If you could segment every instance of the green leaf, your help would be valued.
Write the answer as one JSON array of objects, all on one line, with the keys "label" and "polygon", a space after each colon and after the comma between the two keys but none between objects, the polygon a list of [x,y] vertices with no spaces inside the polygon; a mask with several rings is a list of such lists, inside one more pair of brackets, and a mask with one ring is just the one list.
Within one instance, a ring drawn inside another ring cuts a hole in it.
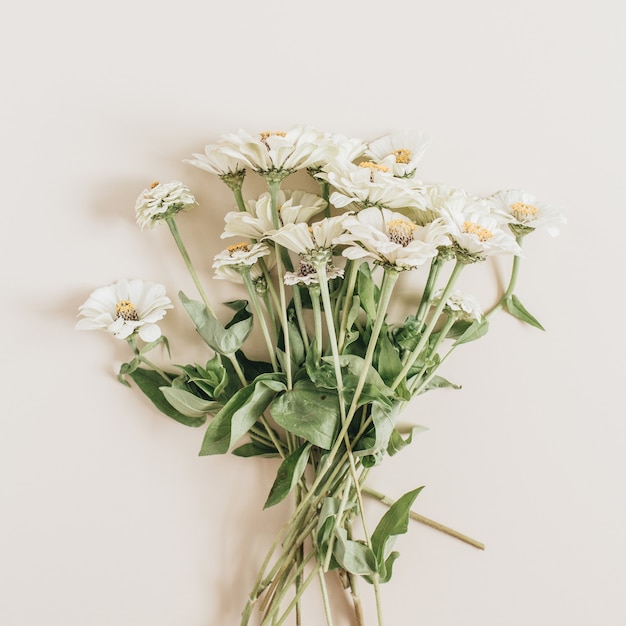
[{"label": "green leaf", "polygon": [[358,455],[374,455],[379,452],[384,450],[388,447],[389,439],[394,429],[395,422],[402,406],[398,403],[395,403],[390,406],[384,405],[378,402],[374,402],[371,407],[371,417],[375,432],[375,438],[372,446],[366,449],[358,449]]},{"label": "green leaf", "polygon": [[284,459],[279,468],[276,477],[264,506],[264,509],[273,506],[283,500],[295,486],[302,476],[307,466],[311,444],[308,443],[301,446]]},{"label": "green leaf", "polygon": [[[365,362],[364,358],[356,355],[349,354],[339,355],[339,360],[341,368],[346,370],[346,374],[359,378],[363,370]],[[394,394],[393,390],[385,384],[379,373],[370,365],[367,372],[365,383],[378,389],[379,393],[383,395],[390,396]],[[333,357],[323,357],[322,361],[332,365]],[[349,386],[346,382],[346,388]]]},{"label": "green leaf", "polygon": [[306,354],[302,336],[295,322],[290,320],[288,323],[288,333],[290,344],[291,359],[295,367],[292,369],[297,369],[304,363]]},{"label": "green leaf", "polygon": [[245,458],[256,457],[256,456],[261,457],[271,458],[279,456],[278,453],[274,447],[266,446],[256,441],[244,444],[232,450],[232,454],[236,456]]},{"label": "green leaf", "polygon": [[199,398],[187,390],[164,386],[159,388],[168,402],[179,412],[191,418],[197,418],[205,416],[219,410],[222,406],[222,404],[214,401],[206,400]]},{"label": "green leaf", "polygon": [[427,391],[435,389],[444,388],[461,389],[461,385],[455,384],[440,376],[433,376],[431,379],[420,393],[424,393]]},{"label": "green leaf", "polygon": [[357,279],[357,290],[361,305],[366,313],[369,319],[373,320],[376,316],[378,312],[378,305],[379,289],[373,280],[371,274],[371,270],[368,263],[362,263],[359,267]]},{"label": "green leaf", "polygon": [[347,531],[343,528],[338,528],[335,534],[335,538],[333,554],[342,568],[351,573],[357,575],[370,575],[376,573],[377,569],[377,563],[376,558],[372,550],[367,546],[360,542],[354,541],[347,538]]},{"label": "green leaf", "polygon": [[406,438],[403,438],[399,430],[398,429],[394,429],[390,436],[387,448],[387,452],[391,457],[412,443],[413,436],[428,429],[423,426],[414,426],[411,430]]},{"label": "green leaf", "polygon": [[389,555],[384,564],[383,571],[379,576],[379,582],[384,583],[388,582],[392,576],[392,571],[393,565],[395,561],[400,555],[398,551],[392,551]]},{"label": "green leaf", "polygon": [[251,384],[239,390],[216,415],[207,428],[200,452],[200,456],[209,455],[224,454],[251,428],[262,415],[276,394],[275,390],[264,384],[262,380],[257,379]]},{"label": "green leaf", "polygon": [[181,291],[179,297],[183,305],[203,340],[215,351],[224,355],[232,355],[239,350],[251,332],[253,323],[252,316],[247,309],[240,310],[238,315],[242,320],[235,323],[231,322],[227,328],[223,327],[219,321],[206,307],[203,303],[191,300]]},{"label": "green leaf", "polygon": [[398,350],[392,343],[385,327],[380,334],[377,345],[377,354],[376,369],[386,384],[391,385],[403,367]]},{"label": "green leaf", "polygon": [[511,314],[522,321],[532,326],[541,330],[545,330],[543,326],[530,314],[515,295],[512,295],[511,298],[506,301],[505,306],[506,310]]},{"label": "green leaf", "polygon": [[330,449],[335,439],[338,429],[340,418],[338,395],[329,390],[319,390],[313,385],[304,381],[295,385],[293,390],[289,390],[276,398],[269,407],[275,421],[288,431],[323,449]]},{"label": "green leaf", "polygon": [[390,578],[390,573],[387,577],[387,561],[390,556],[391,548],[396,536],[406,533],[408,528],[409,516],[410,509],[417,496],[424,487],[420,487],[404,495],[395,502],[382,517],[371,537],[371,545],[377,560],[379,573],[382,580]]},{"label": "green leaf", "polygon": [[191,418],[174,409],[171,405],[165,398],[160,388],[163,386],[164,380],[156,371],[139,368],[130,373],[132,379],[140,390],[149,398],[156,408],[169,417],[185,425],[195,427],[203,425],[206,420],[206,416],[195,418]]},{"label": "green leaf", "polygon": [[481,320],[477,320],[470,324],[467,328],[454,343],[453,346],[457,346],[466,343],[476,340],[483,336],[487,333],[489,327],[489,323],[487,319],[483,318]]}]

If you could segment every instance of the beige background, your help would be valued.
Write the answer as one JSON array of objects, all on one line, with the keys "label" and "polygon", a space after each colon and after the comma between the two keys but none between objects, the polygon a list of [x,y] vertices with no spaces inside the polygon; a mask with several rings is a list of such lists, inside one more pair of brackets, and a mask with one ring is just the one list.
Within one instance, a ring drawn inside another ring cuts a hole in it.
[{"label": "beige background", "polygon": [[[203,205],[179,224],[216,302],[231,296],[228,285],[210,281],[209,266],[224,213],[232,207],[227,188],[182,161],[222,134],[241,127],[254,131],[311,123],[320,129],[371,138],[393,129],[422,129],[433,141],[423,161],[422,179],[459,185],[478,195],[518,186],[565,210],[570,221],[557,240],[540,233],[528,241],[517,294],[548,330],[544,334],[503,315],[495,319],[488,337],[459,351],[443,373],[464,388],[417,399],[405,415],[429,428],[409,449],[381,466],[371,483],[394,497],[424,483],[415,509],[486,542],[483,553],[416,524],[396,544],[401,553],[393,580],[382,589],[388,625],[453,626],[578,626],[625,624],[626,551],[623,311],[625,31],[616,0],[590,2],[553,0],[449,2],[191,2],[112,1],[98,4],[61,0],[5,8],[2,39],[2,230],[2,416],[0,424],[0,623],[6,626],[234,626],[264,549],[287,513],[287,506],[261,512],[275,467],[271,462],[197,457],[202,433],[179,425],[154,412],[144,398],[116,383],[114,373],[126,354],[125,345],[102,333],[77,333],[73,328],[77,309],[92,289],[126,276],[163,282],[171,295],[193,288],[165,230],[138,232],[133,215],[134,198],[151,180],[183,179]],[[206,357],[178,308],[163,325],[178,360]],[[487,304],[495,296],[504,267],[477,267],[471,280]],[[347,603],[337,597],[337,626],[349,625]],[[305,624],[323,623],[313,607]],[[369,514],[379,516],[383,510],[372,502]]]}]

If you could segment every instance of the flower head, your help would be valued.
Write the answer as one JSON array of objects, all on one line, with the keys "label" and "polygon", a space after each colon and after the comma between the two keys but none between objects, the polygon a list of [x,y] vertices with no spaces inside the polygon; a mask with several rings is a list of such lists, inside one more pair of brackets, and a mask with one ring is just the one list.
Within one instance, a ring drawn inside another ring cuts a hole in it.
[{"label": "flower head", "polygon": [[485,201],[478,200],[474,198],[456,196],[448,199],[441,208],[441,214],[447,224],[449,236],[452,241],[457,257],[464,262],[471,263],[484,260],[489,256],[501,254],[521,254],[520,248],[511,233],[503,230],[498,219],[490,213]]},{"label": "flower head", "polygon": [[381,137],[369,143],[367,154],[374,162],[391,161],[391,170],[394,176],[403,177],[412,177],[415,173],[417,165],[421,159],[429,142],[422,132],[415,131],[392,133]]},{"label": "flower head", "polygon": [[[234,236],[253,239],[260,239],[275,228],[273,219],[270,192],[265,192],[256,200],[247,201],[247,212],[231,211],[225,215],[225,229],[221,237],[225,238]],[[278,196],[278,212],[279,222],[283,225],[303,222],[307,222],[310,218],[324,210],[327,204],[320,196],[303,191],[280,190]]]},{"label": "flower head", "polygon": [[503,190],[494,194],[487,199],[492,207],[495,214],[503,218],[509,225],[515,235],[525,235],[539,228],[547,231],[553,238],[559,234],[559,225],[566,223],[566,219],[560,211],[546,204],[539,202],[532,194],[519,190]]},{"label": "flower head", "polygon": [[[310,285],[319,283],[319,278],[317,269],[312,263],[301,258],[299,264],[297,271],[293,272],[285,272],[284,281],[287,285],[301,284]],[[326,278],[329,280],[344,276],[344,270],[329,263],[326,266]]]},{"label": "flower head", "polygon": [[114,284],[99,288],[92,292],[87,301],[79,307],[79,314],[84,317],[75,325],[78,330],[104,330],[121,339],[126,339],[136,332],[143,341],[149,342],[154,341],[161,336],[161,331],[156,322],[163,318],[167,309],[174,308],[162,285],[137,279],[133,280],[123,279]]},{"label": "flower head", "polygon": [[379,264],[394,267],[399,270],[406,270],[420,266],[437,255],[439,247],[450,244],[446,234],[447,230],[443,220],[438,219],[424,226],[418,225],[402,214],[388,210],[372,207],[361,211],[357,214],[347,216],[344,222],[347,234],[339,238],[338,243],[348,245],[342,254],[351,259],[368,258]]},{"label": "flower head", "polygon": [[337,148],[324,139],[324,134],[310,127],[304,126],[298,126],[286,131],[267,131],[254,135],[243,130],[223,136],[220,145],[224,154],[236,159],[247,167],[263,175],[278,175],[282,177],[298,170],[314,166],[333,157],[337,152]]},{"label": "flower head", "polygon": [[159,221],[172,216],[184,209],[188,209],[197,203],[187,186],[176,180],[169,183],[153,183],[150,188],[144,190],[137,199],[135,206],[136,218],[141,229],[147,226],[152,227]]},{"label": "flower head", "polygon": [[234,268],[241,267],[239,268],[252,267],[262,257],[270,254],[272,250],[264,243],[253,243],[241,242],[232,245],[214,256],[214,262],[212,267],[218,271],[224,266],[230,266]]},{"label": "flower head", "polygon": [[[477,300],[470,294],[464,293],[458,290],[453,290],[449,295],[444,306],[444,309],[448,315],[452,315],[460,320],[469,322],[478,321],[483,317],[483,312]],[[443,289],[440,289],[434,296],[434,304],[440,301],[443,294]]]}]

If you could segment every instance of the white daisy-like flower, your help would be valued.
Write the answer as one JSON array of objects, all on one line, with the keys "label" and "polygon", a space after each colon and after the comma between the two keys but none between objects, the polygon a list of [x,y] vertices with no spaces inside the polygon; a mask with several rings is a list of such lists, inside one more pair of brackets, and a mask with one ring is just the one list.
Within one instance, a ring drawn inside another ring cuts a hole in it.
[{"label": "white daisy-like flower", "polygon": [[[449,295],[444,306],[444,310],[447,309],[448,313],[454,315],[457,319],[468,322],[479,321],[483,316],[483,311],[475,297],[470,294],[461,292],[460,290],[453,290]],[[443,289],[439,289],[434,296],[434,304],[439,303],[443,294]]]},{"label": "white daisy-like flower", "polygon": [[347,245],[342,254],[351,259],[371,259],[377,263],[388,266],[393,266],[400,270],[408,270],[422,265],[437,255],[439,247],[449,245],[450,241],[447,236],[447,229],[443,220],[438,219],[424,226],[417,225],[401,213],[373,207],[361,211],[355,215],[347,215],[344,222],[347,234],[339,238],[337,243]]},{"label": "white daisy-like flower", "polygon": [[453,243],[457,257],[464,262],[471,263],[484,260],[489,256],[501,254],[521,255],[521,250],[512,234],[503,230],[498,219],[492,214],[485,212],[485,202],[472,198],[454,197],[445,202],[441,209],[441,214],[447,224],[449,236]]},{"label": "white daisy-like flower", "polygon": [[245,168],[245,164],[238,159],[224,152],[223,147],[218,144],[206,145],[204,154],[193,153],[193,159],[186,159],[182,162],[188,163],[198,168],[221,177],[242,173]]},{"label": "white daisy-like flower", "polygon": [[79,314],[84,317],[76,323],[76,330],[105,330],[120,339],[126,339],[135,333],[145,342],[156,341],[161,335],[161,330],[156,323],[164,317],[167,309],[173,308],[171,301],[166,295],[164,285],[136,279],[132,280],[123,279],[114,284],[99,288],[92,292],[87,301],[79,307]]},{"label": "white daisy-like flower", "polygon": [[[215,268],[214,277],[216,279],[227,280],[234,283],[243,284],[244,280],[241,273],[242,267],[237,264],[220,264]],[[253,265],[245,264],[245,268],[249,269],[252,282],[255,283],[264,278],[264,272],[258,259]],[[269,255],[263,255],[262,259],[267,270],[271,270],[275,263],[275,256],[272,250]]]},{"label": "white daisy-like flower", "polygon": [[332,162],[318,176],[329,183],[335,190],[330,197],[330,201],[336,208],[353,208],[360,210],[373,206],[394,210],[414,205],[419,188],[416,184],[393,176],[391,158],[388,163],[384,162],[376,163],[368,161],[361,162],[357,165],[346,162]]},{"label": "white daisy-like flower", "polygon": [[514,233],[524,235],[536,229],[544,229],[553,238],[559,234],[559,225],[566,223],[566,218],[560,211],[546,204],[539,202],[532,194],[519,190],[502,190],[487,198],[495,214],[502,217],[509,225]]},{"label": "white daisy-like flower", "polygon": [[[326,133],[324,136],[324,141],[334,148],[334,156],[332,156],[332,161],[342,163],[350,163],[364,156],[368,146],[359,138],[352,138],[339,134]],[[318,173],[323,168],[329,165],[328,153],[323,160],[308,166],[308,170],[312,174]]]},{"label": "white daisy-like flower", "polygon": [[421,159],[429,143],[428,138],[422,133],[418,131],[402,131],[388,134],[369,143],[367,155],[375,162],[387,161],[391,156],[392,162],[392,172],[394,176],[403,177],[414,177],[417,165]]},{"label": "white daisy-like flower", "polygon": [[[225,230],[220,237],[225,238],[234,236],[253,239],[260,239],[269,232],[275,230],[272,213],[270,192],[265,192],[256,200],[249,200],[246,204],[247,212],[231,211],[225,215]],[[280,190],[278,197],[278,217],[281,225],[306,222],[315,215],[323,211],[327,205],[326,201],[319,196],[303,191]]]},{"label": "white daisy-like flower", "polygon": [[182,182],[173,181],[168,183],[162,183],[154,182],[149,189],[145,189],[136,200],[135,209],[137,222],[141,229],[147,226],[152,227],[159,221],[172,216],[184,209],[188,209],[197,204],[196,200],[188,188]]},{"label": "white daisy-like flower", "polygon": [[338,149],[324,139],[324,134],[311,127],[305,126],[297,126],[285,132],[279,131],[268,131],[253,135],[244,130],[240,130],[236,133],[224,135],[220,142],[223,152],[243,163],[252,170],[264,175],[272,173],[287,174],[316,165],[335,157]]},{"label": "white daisy-like flower", "polygon": [[253,266],[261,257],[269,255],[271,252],[270,248],[264,243],[253,243],[242,242],[234,244],[217,254],[214,258],[213,268],[218,270],[224,266]]},{"label": "white daisy-like flower", "polygon": [[330,251],[340,237],[346,230],[344,224],[347,215],[343,215],[323,219],[309,226],[305,223],[287,224],[281,228],[270,233],[265,237],[298,254],[307,260],[316,255],[325,251]]},{"label": "white daisy-like flower", "polygon": [[[301,284],[310,285],[319,283],[319,277],[316,269],[312,263],[301,258],[296,272],[286,272],[284,278],[285,284],[290,285]],[[329,263],[326,267],[326,276],[328,280],[344,276],[344,270]]]}]

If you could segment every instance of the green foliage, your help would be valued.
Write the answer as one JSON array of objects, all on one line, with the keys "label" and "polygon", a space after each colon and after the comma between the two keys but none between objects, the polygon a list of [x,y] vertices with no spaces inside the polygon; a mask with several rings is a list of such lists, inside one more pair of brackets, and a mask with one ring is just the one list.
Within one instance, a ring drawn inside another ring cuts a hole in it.
[{"label": "green foliage", "polygon": [[264,506],[264,508],[268,508],[278,503],[284,499],[296,485],[302,476],[306,468],[311,447],[310,442],[302,445],[291,454],[284,459],[280,466],[276,477]]},{"label": "green foliage", "polygon": [[538,320],[530,314],[515,295],[513,295],[508,299],[506,300],[504,305],[507,311],[516,318],[532,326],[541,330],[545,330]]},{"label": "green foliage", "polygon": [[201,415],[196,417],[192,417],[177,410],[167,401],[162,391],[164,380],[158,372],[142,368],[137,368],[128,373],[137,386],[151,401],[157,409],[169,417],[184,425],[195,427],[203,425],[206,420],[206,414]]}]

